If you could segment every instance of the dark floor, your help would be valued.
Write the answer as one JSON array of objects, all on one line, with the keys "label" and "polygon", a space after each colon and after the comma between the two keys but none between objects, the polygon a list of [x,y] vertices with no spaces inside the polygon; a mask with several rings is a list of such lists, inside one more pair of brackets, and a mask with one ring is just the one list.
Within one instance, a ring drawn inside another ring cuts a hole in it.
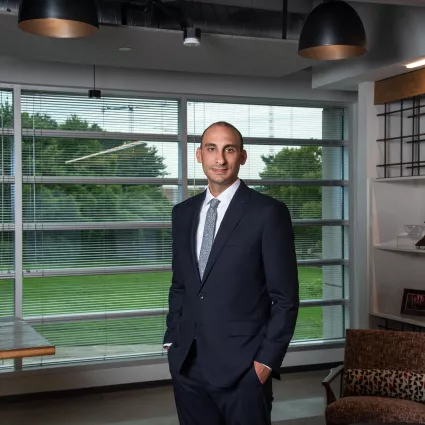
[{"label": "dark floor", "polygon": [[[172,387],[167,387],[82,396],[39,401],[11,402],[5,403],[0,406],[1,425],[148,425],[176,425],[177,421],[174,403]],[[322,415],[324,411],[324,392],[321,386],[321,380],[326,376],[327,370],[317,372],[295,373],[282,375],[282,382],[274,381],[274,393],[275,399],[272,416],[274,421],[309,418],[314,422],[313,418]]]}]

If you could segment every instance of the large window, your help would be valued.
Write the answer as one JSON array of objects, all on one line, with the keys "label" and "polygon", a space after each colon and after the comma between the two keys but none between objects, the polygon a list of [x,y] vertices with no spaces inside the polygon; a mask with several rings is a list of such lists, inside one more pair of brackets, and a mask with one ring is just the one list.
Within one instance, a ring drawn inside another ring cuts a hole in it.
[{"label": "large window", "polygon": [[241,169],[240,175],[252,188],[286,203],[293,218],[296,249],[299,265],[301,308],[294,342],[340,339],[344,337],[348,283],[348,206],[347,179],[348,173],[347,122],[344,108],[300,107],[228,103],[188,102],[188,164],[190,193],[196,193],[203,189],[205,182],[202,169],[195,160],[195,152],[199,144],[201,134],[207,126],[216,121],[228,121],[237,127],[243,135],[248,156],[247,162]]},{"label": "large window", "polygon": [[[333,107],[298,107],[199,102],[171,99],[105,96],[101,99],[88,99],[85,95],[54,92],[21,92],[22,156],[18,159],[13,153],[13,113],[11,92],[3,91],[1,95],[2,115],[0,194],[1,198],[0,269],[0,316],[13,314],[14,298],[14,211],[18,211],[23,217],[22,252],[22,298],[16,302],[22,306],[23,317],[57,347],[57,356],[24,360],[24,365],[146,356],[161,354],[171,275],[171,209],[176,203],[204,189],[206,180],[194,157],[203,130],[214,121],[226,120],[238,127],[245,138],[248,160],[240,175],[250,187],[285,202],[291,212],[295,228],[302,303],[294,344],[343,338],[347,315],[348,265],[347,126],[345,109]],[[14,168],[22,169],[22,195],[14,196]]]},{"label": "large window", "polygon": [[81,360],[147,354],[160,352],[168,287],[170,282],[171,244],[170,218],[172,206],[179,200],[178,171],[178,102],[173,100],[106,97],[96,100],[77,95],[24,92],[22,98],[23,155],[22,160],[24,178],[23,195],[24,234],[23,239],[23,315],[42,334],[57,346],[57,355],[41,361]]}]

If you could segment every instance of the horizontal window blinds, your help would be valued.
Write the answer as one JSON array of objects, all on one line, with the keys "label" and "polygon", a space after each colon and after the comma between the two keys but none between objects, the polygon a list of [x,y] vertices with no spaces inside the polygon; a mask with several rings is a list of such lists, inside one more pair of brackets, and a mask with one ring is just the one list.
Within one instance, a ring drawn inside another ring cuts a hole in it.
[{"label": "horizontal window blinds", "polygon": [[[204,190],[207,182],[195,155],[203,130],[212,123],[223,119],[233,124],[243,133],[248,160],[239,174],[251,188],[285,202],[292,216],[299,269],[301,307],[293,344],[342,339],[348,320],[347,304],[349,275],[348,119],[344,108],[261,105],[224,102],[187,101],[187,139],[178,100],[141,97],[105,96],[101,99],[88,99],[85,94],[59,92],[23,91],[21,96],[22,122],[22,199],[16,200],[14,182],[13,99],[11,91],[0,90],[1,111],[0,162],[1,233],[0,238],[0,315],[13,315],[14,297],[14,275],[15,205],[22,206],[23,226],[23,290],[22,305],[24,318],[57,347],[57,354],[51,357],[26,359],[23,365],[35,365],[156,355],[161,353],[171,274],[171,210],[187,194],[191,196]],[[180,141],[180,129],[185,137]]]},{"label": "horizontal window blinds", "polygon": [[[206,181],[202,168],[195,158],[196,149],[200,146],[202,132],[214,122],[225,121],[234,125],[242,134],[248,158],[246,164],[242,166],[239,175],[251,188],[280,200],[288,206],[294,224],[295,244],[299,265],[300,295],[304,303],[301,309],[294,341],[305,341],[319,339],[338,339],[344,337],[345,321],[345,308],[348,284],[348,124],[345,108],[286,106],[190,101],[188,105],[188,171],[189,193],[193,195],[205,189]],[[329,306],[328,301],[341,304]],[[309,308],[309,301],[316,303]],[[338,325],[330,325],[334,320]]]},{"label": "horizontal window blinds", "polygon": [[25,223],[37,223],[41,221],[45,227],[49,222],[53,227],[60,228],[60,223],[69,227],[86,229],[93,228],[99,228],[99,223],[104,223],[104,226],[116,226],[116,222],[122,222],[122,227],[146,227],[151,223],[160,225],[164,223],[169,223],[172,206],[178,199],[178,185],[156,185],[134,184],[130,185],[116,184],[40,184],[24,184],[23,191],[23,215]]},{"label": "horizontal window blinds", "polygon": [[8,316],[13,314],[14,298],[14,229],[13,225],[14,221],[14,199],[13,144],[13,129],[14,125],[13,96],[12,92],[7,90],[0,90],[0,316]]},{"label": "horizontal window blinds", "polygon": [[[24,92],[22,96],[23,144],[23,218],[24,222],[23,255],[24,270],[23,303],[24,317],[58,347],[55,358],[33,359],[27,363],[66,361],[152,353],[152,344],[156,344],[155,352],[160,351],[159,340],[164,331],[164,312],[166,308],[171,268],[171,209],[179,201],[178,158],[179,137],[178,132],[179,105],[175,100],[110,97],[91,99],[81,95],[61,93]],[[141,326],[146,328],[135,332]]]}]

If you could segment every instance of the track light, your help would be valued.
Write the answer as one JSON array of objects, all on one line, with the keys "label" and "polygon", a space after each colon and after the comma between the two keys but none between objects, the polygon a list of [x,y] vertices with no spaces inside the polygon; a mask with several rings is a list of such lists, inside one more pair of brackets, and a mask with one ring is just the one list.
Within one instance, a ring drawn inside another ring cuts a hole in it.
[{"label": "track light", "polygon": [[21,30],[32,34],[55,38],[74,38],[85,37],[96,33],[99,28],[98,15],[96,6],[94,0],[22,0],[19,8],[18,19],[18,25]]},{"label": "track light", "polygon": [[367,52],[366,45],[366,36],[362,21],[354,8],[343,1],[335,0],[330,0],[319,4],[308,16],[301,33],[298,51],[300,56],[311,59],[326,60],[336,60],[345,59],[362,55]]},{"label": "track light", "polygon": [[201,42],[201,30],[198,28],[189,27],[185,27],[184,30],[184,39],[183,44],[188,47],[196,47],[200,46]]},{"label": "track light", "polygon": [[418,68],[416,67],[424,66],[425,64],[425,59],[422,59],[420,60],[406,64],[405,67],[409,69]]}]

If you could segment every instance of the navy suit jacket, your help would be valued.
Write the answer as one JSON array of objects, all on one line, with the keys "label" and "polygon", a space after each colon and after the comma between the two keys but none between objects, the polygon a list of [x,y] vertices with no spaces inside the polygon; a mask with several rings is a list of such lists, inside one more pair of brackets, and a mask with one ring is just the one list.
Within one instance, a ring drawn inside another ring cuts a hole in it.
[{"label": "navy suit jacket", "polygon": [[169,298],[169,312],[167,316],[167,328],[163,343],[173,343],[168,353],[169,364],[171,373],[180,373],[194,338],[196,338],[198,353],[204,376],[209,383],[217,387],[231,387],[252,366],[254,360],[269,366],[274,377],[279,378],[281,364],[294,332],[299,306],[299,289],[293,230],[289,212],[285,204],[250,189],[242,181],[228,208],[215,238],[202,281],[198,269],[196,251],[196,235],[200,212],[205,196],[205,191],[174,207],[172,217],[173,247],[173,272]]}]

